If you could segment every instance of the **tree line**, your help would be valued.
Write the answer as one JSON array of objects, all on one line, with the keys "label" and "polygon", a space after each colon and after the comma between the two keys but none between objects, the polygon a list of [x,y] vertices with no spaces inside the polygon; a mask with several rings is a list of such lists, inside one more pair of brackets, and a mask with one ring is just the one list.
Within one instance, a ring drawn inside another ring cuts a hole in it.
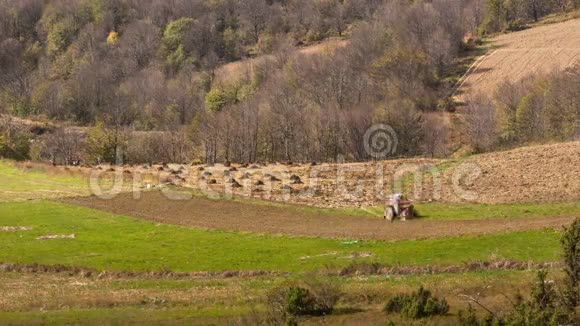
[{"label": "tree line", "polygon": [[505,82],[499,86],[492,98],[477,96],[469,101],[466,113],[470,142],[477,151],[486,151],[530,143],[538,143],[546,141],[563,141],[580,139],[580,65],[560,72],[554,72],[543,75],[533,75],[517,83]]},{"label": "tree line", "polygon": [[[109,161],[122,150],[126,161],[152,161],[157,154],[173,160],[236,161],[280,160],[297,161],[334,161],[340,156],[348,160],[370,160],[364,148],[363,137],[366,130],[375,123],[387,123],[395,128],[399,138],[398,156],[424,155],[437,156],[446,154],[446,126],[429,112],[447,108],[456,58],[468,48],[464,35],[481,35],[507,29],[514,20],[530,21],[552,12],[573,9],[579,1],[480,0],[389,1],[385,0],[67,0],[0,0],[0,112],[23,116],[39,116],[92,128],[79,147],[87,159]],[[348,35],[348,45],[309,55],[297,51],[301,46]],[[220,66],[243,58],[261,58],[241,66],[242,78],[218,78]],[[32,154],[54,157],[50,140],[38,142]],[[79,137],[73,132],[55,132],[43,137],[52,137]]]}]

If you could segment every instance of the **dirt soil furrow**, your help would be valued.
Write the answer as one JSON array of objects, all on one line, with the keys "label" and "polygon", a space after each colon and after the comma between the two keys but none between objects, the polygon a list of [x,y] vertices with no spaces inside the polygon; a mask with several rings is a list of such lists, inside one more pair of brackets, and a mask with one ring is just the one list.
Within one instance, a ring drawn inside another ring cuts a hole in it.
[{"label": "dirt soil furrow", "polygon": [[527,230],[558,229],[571,223],[577,216],[558,216],[545,218],[490,219],[468,220],[414,220],[405,222],[387,223],[384,219],[343,216],[296,211],[286,208],[264,205],[248,204],[236,201],[218,201],[196,196],[188,200],[180,201],[169,200],[159,191],[144,193],[138,201],[130,194],[122,194],[111,200],[102,200],[95,197],[81,197],[64,200],[69,203],[117,214],[132,216],[160,223],[219,230],[299,236],[338,239],[397,241],[405,240],[514,232]]}]

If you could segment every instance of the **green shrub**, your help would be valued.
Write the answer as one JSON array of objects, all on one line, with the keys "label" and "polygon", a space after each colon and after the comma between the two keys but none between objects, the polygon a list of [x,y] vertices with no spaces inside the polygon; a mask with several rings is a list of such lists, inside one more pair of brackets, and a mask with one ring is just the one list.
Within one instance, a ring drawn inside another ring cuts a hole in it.
[{"label": "green shrub", "polygon": [[579,281],[580,277],[580,219],[577,219],[570,227],[566,228],[561,240],[562,247],[564,254],[564,262],[566,278],[562,288],[558,289],[554,283],[546,280],[547,272],[543,271],[538,272],[537,279],[531,291],[529,300],[525,300],[519,295],[513,304],[513,309],[502,315],[490,313],[486,319],[479,320],[474,310],[470,305],[467,311],[459,311],[459,324],[465,326],[495,325],[575,325],[576,312],[580,299]]},{"label": "green shrub", "polygon": [[252,94],[254,90],[251,84],[237,83],[229,85],[223,85],[217,86],[213,88],[207,93],[205,97],[205,101],[206,109],[212,112],[219,112],[227,106],[236,104],[242,101]]},{"label": "green shrub", "polygon": [[52,58],[64,52],[72,41],[74,36],[78,29],[78,26],[75,21],[71,18],[66,18],[57,22],[50,26],[47,36],[47,49],[48,53]]},{"label": "green shrub", "polygon": [[474,308],[470,304],[466,311],[459,311],[458,316],[458,324],[461,326],[477,326],[500,325],[504,325],[502,320],[500,320],[492,314],[488,314],[484,319],[479,319]]},{"label": "green shrub", "polygon": [[8,127],[4,127],[0,126],[0,158],[6,158],[16,160],[28,160],[30,157],[30,149],[31,139],[29,134],[22,130],[15,129]]},{"label": "green shrub", "polygon": [[166,59],[165,66],[167,71],[172,73],[176,73],[183,65],[187,60],[187,58],[186,54],[182,45],[181,45],[173,52],[169,53]]},{"label": "green shrub", "polygon": [[229,103],[230,99],[228,99],[226,92],[219,88],[214,88],[208,92],[205,97],[205,101],[206,107],[209,111],[214,112],[220,111]]},{"label": "green shrub", "polygon": [[524,24],[522,20],[520,19],[516,19],[512,21],[510,21],[508,22],[506,28],[507,31],[519,31],[524,29]]},{"label": "green shrub", "polygon": [[180,18],[169,23],[164,31],[162,39],[162,52],[165,58],[165,65],[167,71],[173,74],[180,70],[183,65],[188,62],[192,63],[196,60],[190,57],[191,53],[190,54],[191,49],[186,49],[186,35],[191,32],[191,29],[196,22],[191,18]]},{"label": "green shrub", "polygon": [[318,31],[314,30],[309,30],[306,35],[305,37],[307,42],[313,43],[311,42],[317,42],[321,41],[324,37],[324,35]]},{"label": "green shrub", "polygon": [[563,246],[566,278],[565,282],[564,297],[565,304],[570,308],[577,307],[580,303],[580,219],[576,219],[574,223],[570,227],[566,228],[561,240],[562,248]]},{"label": "green shrub", "polygon": [[184,44],[186,35],[193,25],[195,21],[191,18],[180,18],[169,23],[164,31],[162,41],[165,48],[168,52],[175,52],[178,48]]},{"label": "green shrub", "polygon": [[287,310],[290,314],[295,315],[310,315],[317,314],[317,309],[315,301],[312,295],[309,290],[304,288],[298,287],[292,287],[287,289]]},{"label": "green shrub", "polygon": [[267,298],[270,314],[274,320],[292,321],[297,316],[303,316],[307,315],[314,316],[318,316],[330,314],[333,310],[341,295],[339,288],[329,281],[322,281],[311,277],[300,281],[292,282],[275,288],[268,293]]},{"label": "green shrub", "polygon": [[456,109],[456,104],[453,98],[451,97],[446,97],[438,100],[437,104],[437,108],[439,111],[454,112]]},{"label": "green shrub", "polygon": [[419,319],[436,315],[445,315],[449,310],[449,306],[446,300],[433,297],[430,291],[426,290],[421,286],[419,290],[410,294],[400,294],[391,299],[385,306],[384,310],[387,314],[396,313],[400,313],[403,317],[413,319]]},{"label": "green shrub", "polygon": [[122,131],[117,128],[108,128],[100,121],[94,126],[88,130],[86,140],[86,151],[89,161],[96,163],[110,163],[114,164],[121,163],[124,158],[124,153],[126,149],[126,136]]},{"label": "green shrub", "polygon": [[469,305],[467,310],[463,310],[459,311],[458,316],[459,325],[464,326],[479,326],[480,324],[479,320],[477,316],[474,308],[470,305]]}]

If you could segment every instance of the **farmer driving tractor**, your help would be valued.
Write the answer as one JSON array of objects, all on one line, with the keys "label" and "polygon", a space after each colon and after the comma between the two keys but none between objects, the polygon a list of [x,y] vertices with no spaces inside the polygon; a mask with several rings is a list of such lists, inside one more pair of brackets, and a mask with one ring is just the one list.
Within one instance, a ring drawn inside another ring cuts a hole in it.
[{"label": "farmer driving tractor", "polygon": [[404,196],[400,194],[394,194],[390,195],[386,203],[384,217],[392,223],[396,217],[400,217],[401,221],[406,221],[407,217],[410,219],[414,217],[414,207],[411,201]]}]

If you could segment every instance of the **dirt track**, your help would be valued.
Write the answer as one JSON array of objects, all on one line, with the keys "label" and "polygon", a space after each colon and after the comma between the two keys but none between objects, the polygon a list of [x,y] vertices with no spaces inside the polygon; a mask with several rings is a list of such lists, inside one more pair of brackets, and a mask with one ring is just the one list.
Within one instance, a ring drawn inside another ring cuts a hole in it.
[{"label": "dirt track", "polygon": [[66,202],[110,212],[132,216],[163,223],[212,229],[260,233],[329,238],[393,241],[466,235],[477,235],[549,228],[559,228],[572,222],[575,216],[564,216],[549,218],[476,220],[452,221],[422,221],[418,220],[391,224],[377,218],[366,218],[305,213],[284,208],[227,201],[218,201],[197,197],[184,201],[170,201],[159,191],[144,193],[140,200],[133,199],[131,194],[123,194],[112,200],[101,200],[94,197],[67,199]]},{"label": "dirt track", "polygon": [[532,74],[549,72],[553,70],[562,70],[580,62],[580,19],[575,19],[566,22],[536,27],[526,30],[502,35],[493,39],[493,45],[496,49],[491,51],[488,55],[478,60],[458,91],[458,99],[464,101],[478,93],[490,97],[504,80],[516,82]]}]

